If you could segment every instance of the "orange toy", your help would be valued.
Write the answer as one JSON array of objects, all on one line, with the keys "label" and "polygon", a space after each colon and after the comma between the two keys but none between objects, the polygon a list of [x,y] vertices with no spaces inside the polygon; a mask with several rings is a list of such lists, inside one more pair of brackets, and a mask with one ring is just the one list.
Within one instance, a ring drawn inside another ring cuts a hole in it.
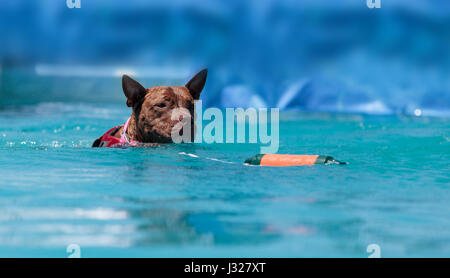
[{"label": "orange toy", "polygon": [[269,166],[301,166],[305,165],[326,164],[347,164],[346,162],[342,162],[337,160],[330,156],[316,155],[299,155],[277,154],[258,154],[246,160],[245,163],[252,165]]}]

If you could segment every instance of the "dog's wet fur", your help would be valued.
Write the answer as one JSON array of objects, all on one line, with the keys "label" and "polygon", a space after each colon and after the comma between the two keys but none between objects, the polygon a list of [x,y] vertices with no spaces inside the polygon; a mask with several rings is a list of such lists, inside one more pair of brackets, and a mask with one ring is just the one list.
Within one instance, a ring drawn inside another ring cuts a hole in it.
[{"label": "dog's wet fur", "polygon": [[[123,91],[127,99],[127,106],[132,108],[132,113],[127,130],[127,134],[130,140],[134,140],[141,143],[172,143],[171,133],[175,129],[182,134],[183,130],[179,124],[182,120],[183,123],[190,122],[191,132],[191,141],[193,141],[194,134],[194,101],[198,100],[206,82],[207,74],[207,69],[203,69],[198,73],[184,86],[159,86],[146,89],[140,84],[127,75],[123,75],[122,80],[122,85]],[[122,136],[123,126],[112,135],[118,138]]]}]

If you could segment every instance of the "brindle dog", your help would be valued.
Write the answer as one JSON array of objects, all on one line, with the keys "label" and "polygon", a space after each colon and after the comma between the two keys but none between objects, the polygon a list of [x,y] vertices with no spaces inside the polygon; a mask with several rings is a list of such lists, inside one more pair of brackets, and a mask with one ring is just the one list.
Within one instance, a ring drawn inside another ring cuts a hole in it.
[{"label": "brindle dog", "polygon": [[207,74],[207,69],[204,69],[198,73],[184,86],[160,86],[147,89],[127,75],[123,75],[122,80],[122,85],[124,93],[127,99],[127,106],[132,108],[132,114],[128,121],[128,125],[126,130],[126,134],[122,134],[125,126],[120,126],[111,130],[94,142],[93,147],[110,146],[106,144],[102,144],[102,138],[106,136],[110,138],[114,137],[118,140],[126,135],[127,140],[142,143],[172,143],[172,132],[177,132],[182,135],[184,124],[190,123],[191,131],[191,141],[193,141],[194,135],[194,101],[198,100],[206,82]]}]

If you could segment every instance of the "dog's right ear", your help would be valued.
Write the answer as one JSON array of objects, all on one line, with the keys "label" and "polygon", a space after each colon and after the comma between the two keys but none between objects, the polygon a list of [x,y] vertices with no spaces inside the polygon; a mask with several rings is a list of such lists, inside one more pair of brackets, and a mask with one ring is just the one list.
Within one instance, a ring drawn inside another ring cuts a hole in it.
[{"label": "dog's right ear", "polygon": [[123,75],[122,80],[122,86],[124,93],[127,98],[127,106],[130,107],[135,107],[142,102],[146,94],[146,89],[140,84],[139,83],[128,76],[127,75]]},{"label": "dog's right ear", "polygon": [[207,75],[208,69],[205,68],[196,74],[185,86],[189,91],[195,100],[199,100],[200,94],[204,87],[206,82]]}]

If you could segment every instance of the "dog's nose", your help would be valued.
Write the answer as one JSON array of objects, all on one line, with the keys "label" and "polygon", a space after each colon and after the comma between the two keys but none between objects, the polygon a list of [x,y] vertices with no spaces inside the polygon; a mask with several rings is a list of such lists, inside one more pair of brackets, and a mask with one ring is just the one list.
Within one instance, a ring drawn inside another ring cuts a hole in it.
[{"label": "dog's nose", "polygon": [[191,116],[188,110],[184,108],[177,108],[172,110],[171,119],[173,121],[180,122],[184,122],[182,123],[189,121],[189,120],[191,117]]}]

